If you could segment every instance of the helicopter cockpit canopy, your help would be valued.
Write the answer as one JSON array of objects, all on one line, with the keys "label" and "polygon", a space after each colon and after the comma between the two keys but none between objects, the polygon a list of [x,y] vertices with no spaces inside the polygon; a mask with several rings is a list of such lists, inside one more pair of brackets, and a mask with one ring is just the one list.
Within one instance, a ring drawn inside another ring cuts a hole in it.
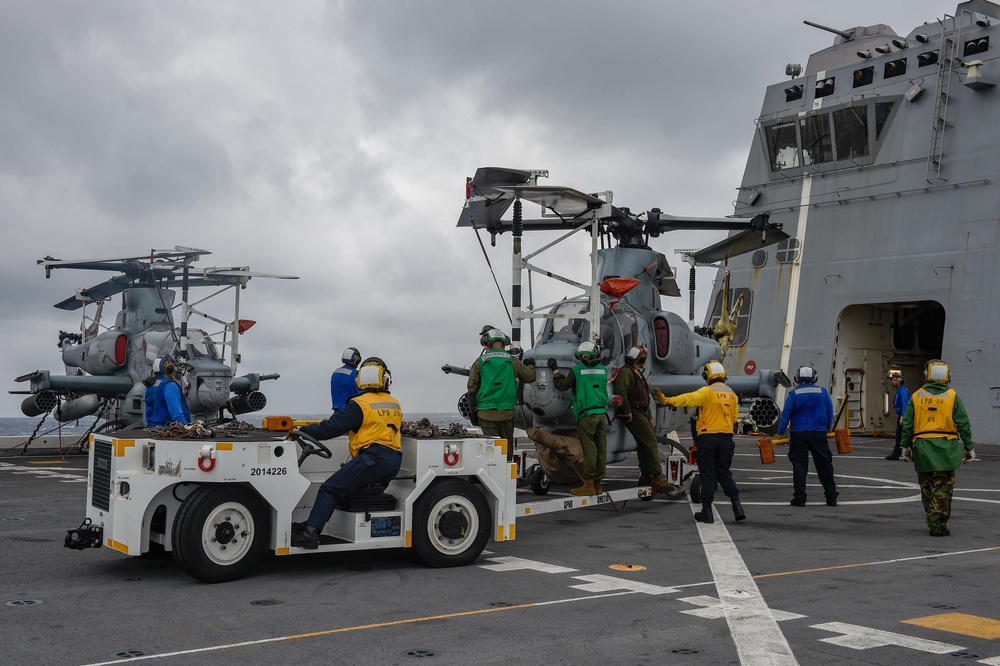
[{"label": "helicopter cockpit canopy", "polygon": [[[639,337],[638,317],[632,307],[625,303],[619,303],[609,312],[608,307],[608,296],[602,296],[601,302],[600,363],[607,365],[623,356],[628,349],[638,343]],[[589,312],[588,301],[585,297],[563,301],[553,309],[553,314],[581,318],[573,319],[558,318],[546,320],[542,330],[534,342],[536,348],[546,343],[563,344],[575,351],[579,344],[590,339],[590,326],[586,318]]]}]

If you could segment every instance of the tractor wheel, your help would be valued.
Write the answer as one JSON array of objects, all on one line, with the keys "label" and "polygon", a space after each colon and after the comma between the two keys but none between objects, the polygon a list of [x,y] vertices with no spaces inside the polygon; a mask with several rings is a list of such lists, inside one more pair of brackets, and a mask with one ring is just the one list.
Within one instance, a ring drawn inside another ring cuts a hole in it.
[{"label": "tractor wheel", "polygon": [[457,479],[439,480],[430,486],[415,502],[413,524],[413,548],[418,558],[425,564],[432,567],[444,567],[463,566],[472,562],[480,555],[488,540],[491,527],[491,513],[485,496],[471,483]]},{"label": "tractor wheel", "polygon": [[185,499],[178,512],[172,528],[172,539],[175,559],[186,573],[199,580],[210,583],[231,581],[242,577],[252,568],[262,554],[267,531],[266,521],[261,500],[253,491],[243,486],[210,484],[199,487]]},{"label": "tractor wheel", "polygon": [[548,493],[550,486],[550,480],[544,472],[541,467],[536,465],[529,475],[530,486],[535,495],[545,495]]}]

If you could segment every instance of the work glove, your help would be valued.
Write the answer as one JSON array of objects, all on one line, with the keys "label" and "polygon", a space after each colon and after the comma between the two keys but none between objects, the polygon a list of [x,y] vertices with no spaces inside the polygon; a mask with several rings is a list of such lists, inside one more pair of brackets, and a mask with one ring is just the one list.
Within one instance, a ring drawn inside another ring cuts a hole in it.
[{"label": "work glove", "polygon": [[667,405],[667,399],[660,389],[654,387],[652,390],[653,395],[658,402],[662,405]]},{"label": "work glove", "polygon": [[524,359],[523,364],[527,366],[533,367],[537,364],[534,358],[526,358],[528,359]]},{"label": "work glove", "polygon": [[913,462],[912,453],[912,448],[903,448],[902,451],[903,458],[908,462]]},{"label": "work glove", "polygon": [[965,458],[963,462],[966,463],[973,461],[978,460],[978,459],[973,448],[965,451]]},{"label": "work glove", "polygon": [[478,417],[478,413],[476,411],[472,411],[469,416],[469,419],[472,425],[477,427],[480,425]]},{"label": "work glove", "polygon": [[551,357],[547,359],[546,363],[548,367],[554,371],[557,369],[558,365],[557,360]]}]

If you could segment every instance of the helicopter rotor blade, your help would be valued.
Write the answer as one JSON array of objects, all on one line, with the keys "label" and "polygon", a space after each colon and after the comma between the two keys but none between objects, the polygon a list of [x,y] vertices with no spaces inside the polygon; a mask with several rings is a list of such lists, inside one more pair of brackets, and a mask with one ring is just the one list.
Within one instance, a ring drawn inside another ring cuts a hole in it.
[{"label": "helicopter rotor blade", "polygon": [[717,262],[778,243],[790,237],[787,233],[778,229],[773,229],[766,231],[750,228],[729,237],[717,243],[689,254],[698,264],[708,264]]}]

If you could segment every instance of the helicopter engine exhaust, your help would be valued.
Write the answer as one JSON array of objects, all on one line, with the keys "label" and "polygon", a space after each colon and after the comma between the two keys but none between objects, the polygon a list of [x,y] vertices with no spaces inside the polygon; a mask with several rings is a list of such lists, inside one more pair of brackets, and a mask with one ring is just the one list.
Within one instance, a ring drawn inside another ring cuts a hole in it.
[{"label": "helicopter engine exhaust", "polygon": [[54,415],[57,421],[62,422],[72,421],[96,413],[100,407],[100,399],[95,395],[88,395],[67,401],[55,408]]},{"label": "helicopter engine exhaust", "polygon": [[37,417],[50,411],[58,405],[59,401],[58,395],[54,392],[50,391],[41,391],[26,398],[21,404],[21,410],[24,415],[28,417]]},{"label": "helicopter engine exhaust", "polygon": [[265,395],[258,391],[251,391],[251,392],[231,398],[227,404],[227,408],[235,415],[259,411],[265,408],[267,401]]}]

